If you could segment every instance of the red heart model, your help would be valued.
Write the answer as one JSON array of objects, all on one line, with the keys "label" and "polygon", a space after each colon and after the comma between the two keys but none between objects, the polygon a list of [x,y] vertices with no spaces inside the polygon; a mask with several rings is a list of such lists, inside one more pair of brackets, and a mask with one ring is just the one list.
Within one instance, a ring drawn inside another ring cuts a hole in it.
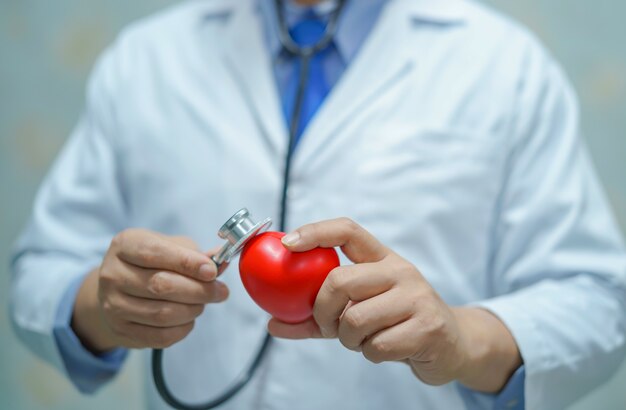
[{"label": "red heart model", "polygon": [[337,253],[333,248],[317,248],[304,252],[291,252],[282,244],[281,239],[285,234],[280,232],[266,232],[255,237],[245,246],[240,257],[239,268],[242,281],[245,288],[253,300],[264,310],[283,322],[292,323],[298,323],[304,321],[312,316],[314,302],[321,286],[329,272],[340,265]]}]

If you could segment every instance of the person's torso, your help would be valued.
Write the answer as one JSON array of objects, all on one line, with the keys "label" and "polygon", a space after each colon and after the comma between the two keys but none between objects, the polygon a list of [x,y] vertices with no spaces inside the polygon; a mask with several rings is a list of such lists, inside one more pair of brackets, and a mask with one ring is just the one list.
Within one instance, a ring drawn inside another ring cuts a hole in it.
[{"label": "person's torso", "polygon": [[[458,305],[495,295],[489,275],[499,192],[505,184],[511,108],[506,105],[514,99],[519,53],[511,52],[502,36],[511,26],[471,4],[457,2],[459,18],[441,22],[410,15],[411,1],[391,1],[360,51],[307,128],[294,156],[288,198],[288,227],[346,215],[364,226],[385,244],[416,265],[448,304]],[[278,217],[287,134],[269,58],[261,32],[260,19],[249,1],[237,3],[224,1],[194,2],[140,24],[120,40],[118,47],[127,58],[127,83],[116,103],[119,176],[129,206],[129,224],[171,234],[192,236],[204,249],[221,243],[215,232],[240,207],[248,207],[255,218]],[[253,383],[223,409],[340,409],[449,409],[463,407],[455,384],[432,388],[419,382],[404,363],[374,365],[334,340],[276,341]],[[166,351],[167,381],[181,398],[200,401],[220,391],[249,363],[262,339],[267,317],[245,294],[234,261],[222,278],[231,288],[231,298],[223,305],[208,306],[189,338]],[[149,380],[150,407],[161,407]]]}]

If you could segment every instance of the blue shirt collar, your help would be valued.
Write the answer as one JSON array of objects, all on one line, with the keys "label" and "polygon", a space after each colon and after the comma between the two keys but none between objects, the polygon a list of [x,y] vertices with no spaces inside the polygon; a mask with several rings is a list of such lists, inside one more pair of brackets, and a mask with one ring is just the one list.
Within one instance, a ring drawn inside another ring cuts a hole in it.
[{"label": "blue shirt collar", "polygon": [[[348,1],[338,26],[334,41],[340,56],[346,65],[351,62],[374,25],[381,11],[387,0],[359,0],[355,1]],[[269,45],[271,54],[274,58],[278,57],[282,49],[277,33],[278,25],[273,0],[258,0],[257,5],[260,10],[266,29],[267,44]],[[289,2],[286,8],[287,23],[291,26],[310,10],[322,18],[326,18],[335,8],[336,1],[328,0],[312,8],[299,6],[294,3]]]}]

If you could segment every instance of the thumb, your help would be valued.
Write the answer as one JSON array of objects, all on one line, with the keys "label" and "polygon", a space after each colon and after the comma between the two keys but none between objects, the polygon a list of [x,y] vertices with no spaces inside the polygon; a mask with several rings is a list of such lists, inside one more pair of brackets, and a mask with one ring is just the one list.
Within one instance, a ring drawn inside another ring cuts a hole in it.
[{"label": "thumb", "polygon": [[294,252],[301,252],[310,250],[317,247],[340,247],[343,253],[354,263],[378,262],[389,254],[389,250],[364,228],[348,218],[339,218],[305,225],[283,237],[282,242],[286,248]]}]

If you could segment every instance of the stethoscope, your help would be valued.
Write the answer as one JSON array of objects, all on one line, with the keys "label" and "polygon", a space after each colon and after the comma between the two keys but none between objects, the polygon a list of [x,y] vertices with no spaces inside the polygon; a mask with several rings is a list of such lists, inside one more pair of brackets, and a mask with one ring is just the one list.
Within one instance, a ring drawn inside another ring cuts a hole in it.
[{"label": "stethoscope", "polygon": [[[286,154],[280,205],[279,224],[279,230],[284,231],[286,227],[287,197],[292,157],[298,131],[309,72],[311,58],[328,46],[335,35],[339,18],[347,0],[338,0],[337,5],[330,16],[323,36],[318,42],[310,46],[302,47],[295,42],[290,34],[284,11],[284,0],[275,0],[275,7],[278,19],[279,39],[284,49],[292,55],[301,59],[299,80],[289,131],[289,144]],[[165,381],[163,367],[163,349],[154,349],[152,353],[152,373],[157,391],[166,403],[179,410],[207,410],[215,408],[226,402],[238,394],[250,381],[258,369],[272,342],[272,336],[267,332],[262,343],[252,361],[242,374],[235,379],[229,387],[220,394],[206,402],[197,404],[191,404],[180,401],[169,389]],[[272,222],[270,217],[256,224],[252,219],[247,209],[243,208],[225,222],[218,232],[218,236],[227,241],[217,254],[212,257],[218,269],[238,254],[249,240],[258,234],[268,229]]]}]

